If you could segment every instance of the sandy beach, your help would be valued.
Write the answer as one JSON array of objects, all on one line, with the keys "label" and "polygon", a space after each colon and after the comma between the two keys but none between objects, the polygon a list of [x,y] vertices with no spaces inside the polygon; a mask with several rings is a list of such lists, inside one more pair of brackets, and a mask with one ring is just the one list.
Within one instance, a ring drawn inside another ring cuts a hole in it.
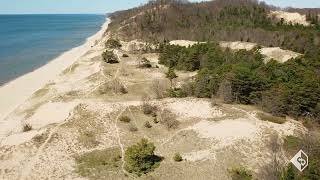
[{"label": "sandy beach", "polygon": [[86,42],[82,45],[74,48],[62,54],[47,64],[39,68],[32,72],[26,74],[14,80],[7,83],[0,87],[0,123],[13,111],[23,103],[35,92],[46,84],[53,80],[64,70],[70,66],[75,62],[82,56],[91,49],[94,44],[101,39],[108,26],[110,20],[106,18],[106,22],[102,25],[102,29],[92,36],[88,38]]}]

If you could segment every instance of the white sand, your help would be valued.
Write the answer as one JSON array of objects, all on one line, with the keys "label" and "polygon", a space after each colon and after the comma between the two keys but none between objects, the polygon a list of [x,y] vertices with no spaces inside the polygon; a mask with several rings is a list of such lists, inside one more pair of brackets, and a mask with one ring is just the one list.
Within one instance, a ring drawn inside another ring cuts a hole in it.
[{"label": "white sand", "polygon": [[87,39],[86,43],[78,47],[72,49],[64,53],[55,59],[49,62],[49,63],[34,71],[24,75],[0,87],[0,123],[5,118],[16,108],[24,102],[36,91],[42,87],[51,80],[55,79],[62,71],[71,65],[76,61],[89,50],[90,50],[97,40],[101,39],[103,35],[107,28],[110,21],[108,19],[99,32],[92,36]]},{"label": "white sand", "polygon": [[294,24],[300,24],[306,26],[310,26],[310,22],[307,22],[306,19],[306,15],[302,15],[298,13],[293,13],[282,11],[271,11],[270,15],[269,16],[276,18],[280,20],[283,18],[286,23],[288,23],[290,22]]},{"label": "white sand", "polygon": [[3,146],[12,146],[22,144],[31,140],[32,140],[32,138],[43,133],[44,131],[45,130],[35,131],[37,130],[32,130],[32,131],[21,133],[11,135],[6,138],[1,142],[0,147]]},{"label": "white sand", "polygon": [[173,101],[168,103],[166,107],[167,108],[174,113],[180,118],[206,118],[221,117],[225,115],[221,112],[221,110],[214,108],[211,106],[210,102],[200,99],[174,99]]},{"label": "white sand", "polygon": [[53,103],[49,103],[45,104],[38,109],[34,115],[27,120],[28,124],[29,124],[35,129],[39,129],[44,127],[48,125],[62,122],[66,119],[67,119],[70,114],[70,112],[81,102],[71,102],[65,103],[59,102],[55,102]]},{"label": "white sand", "polygon": [[267,62],[273,59],[281,63],[283,63],[293,58],[294,59],[302,55],[302,54],[287,50],[284,50],[278,47],[270,47],[268,48],[264,48],[260,49],[260,53],[265,56],[265,62]]},{"label": "white sand", "polygon": [[169,44],[173,45],[177,45],[186,47],[194,45],[198,43],[205,43],[203,42],[192,41],[186,40],[172,40],[174,41],[170,41]]},{"label": "white sand", "polygon": [[253,49],[253,48],[258,45],[255,43],[246,42],[238,41],[232,42],[223,41],[219,42],[219,45],[224,48],[230,48],[232,50],[239,50],[243,49],[248,51]]}]

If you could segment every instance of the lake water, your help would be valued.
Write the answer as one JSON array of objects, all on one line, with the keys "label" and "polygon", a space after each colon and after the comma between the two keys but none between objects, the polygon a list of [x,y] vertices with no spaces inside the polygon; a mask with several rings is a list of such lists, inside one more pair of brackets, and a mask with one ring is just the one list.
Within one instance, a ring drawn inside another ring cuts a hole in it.
[{"label": "lake water", "polygon": [[47,63],[64,52],[67,51],[84,43],[88,37],[93,35],[100,30],[102,25],[105,21],[106,17],[105,15],[0,15],[0,85],[38,68]]}]

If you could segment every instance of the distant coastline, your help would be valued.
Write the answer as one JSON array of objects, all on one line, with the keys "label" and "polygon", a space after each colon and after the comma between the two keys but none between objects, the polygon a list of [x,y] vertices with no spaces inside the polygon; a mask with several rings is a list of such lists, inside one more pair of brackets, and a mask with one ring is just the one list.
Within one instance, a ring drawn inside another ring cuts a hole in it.
[{"label": "distant coastline", "polygon": [[84,43],[87,38],[99,31],[102,24],[104,23],[106,16],[101,14],[93,15],[95,14],[26,14],[28,15],[20,14],[9,15],[7,14],[0,14],[0,24],[7,25],[0,29],[0,87],[16,79],[45,65],[65,52]]},{"label": "distant coastline", "polygon": [[18,107],[24,102],[36,91],[52,80],[53,80],[64,70],[70,66],[76,61],[83,55],[91,49],[95,42],[101,39],[108,26],[110,21],[107,17],[105,22],[97,33],[87,39],[84,44],[81,45],[63,53],[46,64],[35,70],[6,83],[0,87],[0,100],[1,98],[0,107],[0,122],[4,120],[14,109]]}]

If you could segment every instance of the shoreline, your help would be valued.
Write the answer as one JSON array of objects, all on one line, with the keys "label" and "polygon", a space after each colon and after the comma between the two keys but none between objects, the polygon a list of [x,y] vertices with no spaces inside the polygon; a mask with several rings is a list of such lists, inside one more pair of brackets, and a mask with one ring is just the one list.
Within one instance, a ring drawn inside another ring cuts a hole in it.
[{"label": "shoreline", "polygon": [[74,63],[82,56],[91,49],[95,42],[101,39],[107,29],[110,22],[110,19],[106,17],[106,20],[99,31],[93,35],[87,38],[85,42],[81,45],[73,48],[61,54],[55,58],[51,60],[46,64],[32,71],[6,83],[0,86],[0,124],[6,117],[23,103],[35,92],[57,77],[63,71]]}]

